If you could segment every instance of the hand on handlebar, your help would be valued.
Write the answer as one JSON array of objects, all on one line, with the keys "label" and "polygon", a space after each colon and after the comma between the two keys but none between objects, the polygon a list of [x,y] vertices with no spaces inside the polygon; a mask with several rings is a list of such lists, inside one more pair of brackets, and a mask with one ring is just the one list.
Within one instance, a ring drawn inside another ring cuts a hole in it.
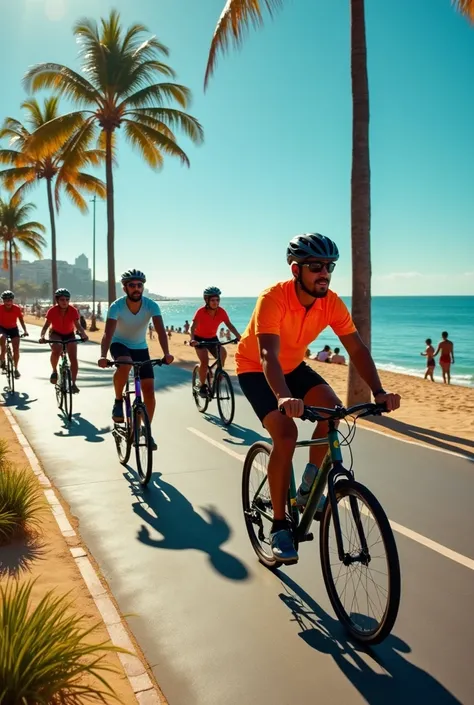
[{"label": "hand on handlebar", "polygon": [[106,369],[109,365],[108,359],[105,357],[101,357],[98,361],[98,363],[97,363],[100,368]]},{"label": "hand on handlebar", "polygon": [[189,344],[190,346],[195,347],[199,344],[197,340],[192,339]]},{"label": "hand on handlebar", "polygon": [[278,407],[280,412],[291,418],[295,417],[298,418],[302,416],[304,412],[304,404],[303,400],[294,398],[280,398],[278,402]]},{"label": "hand on handlebar", "polygon": [[38,341],[41,344],[45,344],[47,341],[44,335],[40,337]]},{"label": "hand on handlebar", "polygon": [[89,340],[89,336],[88,338],[87,334],[85,334],[81,336],[81,340],[84,342],[87,342]]},{"label": "hand on handlebar", "polygon": [[29,333],[26,331],[23,332],[23,337],[29,337]]},{"label": "hand on handlebar", "polygon": [[376,403],[385,405],[386,411],[389,412],[394,411],[400,407],[401,399],[400,395],[395,393],[381,393],[374,397]]},{"label": "hand on handlebar", "polygon": [[167,365],[171,364],[174,360],[174,356],[173,355],[168,353],[168,354],[165,355],[163,359],[164,359],[164,363]]}]

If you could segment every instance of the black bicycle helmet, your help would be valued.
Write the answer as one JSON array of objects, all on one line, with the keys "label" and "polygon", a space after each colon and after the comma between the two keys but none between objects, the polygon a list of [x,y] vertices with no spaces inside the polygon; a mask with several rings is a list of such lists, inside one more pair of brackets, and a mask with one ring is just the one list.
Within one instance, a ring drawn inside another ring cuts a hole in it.
[{"label": "black bicycle helmet", "polygon": [[211,286],[206,288],[203,292],[203,297],[205,298],[213,296],[221,296],[221,291],[218,287],[214,286]]},{"label": "black bicycle helmet", "polygon": [[65,288],[58,288],[55,292],[55,298],[58,299],[58,298],[63,296],[69,299],[71,298],[71,296],[70,291]]},{"label": "black bicycle helmet", "polygon": [[13,300],[14,298],[14,294],[13,292],[9,290],[5,290],[1,295],[2,300]]},{"label": "black bicycle helmet", "polygon": [[331,261],[337,261],[339,257],[339,252],[335,243],[327,237],[318,233],[307,233],[294,237],[290,242],[287,249],[287,260],[288,264],[297,263],[301,263],[311,258],[320,258]]},{"label": "black bicycle helmet", "polygon": [[142,283],[146,283],[146,278],[145,274],[141,271],[136,269],[129,269],[121,275],[121,283],[123,284],[130,281],[135,280],[141,281]]}]

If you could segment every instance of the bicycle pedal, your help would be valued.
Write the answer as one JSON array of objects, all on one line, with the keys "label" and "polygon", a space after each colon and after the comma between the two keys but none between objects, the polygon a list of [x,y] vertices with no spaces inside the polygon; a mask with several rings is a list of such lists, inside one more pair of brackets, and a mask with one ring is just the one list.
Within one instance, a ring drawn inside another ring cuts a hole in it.
[{"label": "bicycle pedal", "polygon": [[303,537],[299,539],[299,542],[312,541],[314,540],[314,534],[312,533],[308,533],[303,536]]}]

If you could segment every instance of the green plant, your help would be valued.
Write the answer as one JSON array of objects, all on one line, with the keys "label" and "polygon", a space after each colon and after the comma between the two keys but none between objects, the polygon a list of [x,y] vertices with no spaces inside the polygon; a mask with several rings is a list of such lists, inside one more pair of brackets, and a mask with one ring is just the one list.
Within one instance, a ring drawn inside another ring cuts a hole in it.
[{"label": "green plant", "polygon": [[19,469],[7,460],[7,443],[1,439],[0,444],[0,541],[9,540],[17,532],[36,526],[39,522],[41,513],[45,505],[37,479],[29,468]]},{"label": "green plant", "polygon": [[71,610],[72,602],[68,600],[68,595],[57,596],[50,590],[33,610],[31,595],[34,581],[29,581],[21,585],[16,581],[12,581],[5,587],[0,587],[0,695],[1,705],[78,705],[90,701],[106,702],[111,698],[118,701],[115,692],[105,679],[106,674],[117,672],[115,667],[103,662],[107,652],[127,652],[106,642],[91,645],[90,636],[98,626],[86,629],[81,626],[81,617],[77,617]]}]

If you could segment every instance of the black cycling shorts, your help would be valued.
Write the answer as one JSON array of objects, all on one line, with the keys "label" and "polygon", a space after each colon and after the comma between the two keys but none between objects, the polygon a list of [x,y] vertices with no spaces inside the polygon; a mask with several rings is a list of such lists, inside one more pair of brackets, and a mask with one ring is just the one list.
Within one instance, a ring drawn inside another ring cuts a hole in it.
[{"label": "black cycling shorts", "polygon": [[[110,347],[110,353],[115,361],[118,357],[130,357],[135,362],[145,362],[151,359],[148,348],[138,349],[132,349],[119,342],[113,342]],[[154,372],[152,364],[147,364],[140,367],[140,379],[154,379]]]},{"label": "black cycling shorts", "polygon": [[215,344],[220,342],[217,336],[210,338],[205,338],[200,336],[194,335],[194,340],[200,343],[204,343],[205,344],[199,347],[207,349],[213,357],[217,359],[218,355],[218,346]]},{"label": "black cycling shorts", "polygon": [[[278,408],[277,400],[267,381],[263,372],[247,372],[238,375],[239,383],[243,393],[250,403],[259,419],[262,423],[267,415]],[[315,370],[303,361],[299,366],[285,376],[286,383],[291,393],[292,397],[303,400],[306,395],[313,387],[328,383]]]},{"label": "black cycling shorts", "polygon": [[12,339],[16,338],[20,335],[18,326],[13,327],[11,328],[7,328],[0,326],[0,335],[4,335],[7,336]]},{"label": "black cycling shorts", "polygon": [[[63,342],[75,339],[75,332],[73,331],[69,333],[65,334],[63,334],[53,330],[51,330],[49,336],[49,342]],[[51,337],[54,336],[54,338]]]}]

